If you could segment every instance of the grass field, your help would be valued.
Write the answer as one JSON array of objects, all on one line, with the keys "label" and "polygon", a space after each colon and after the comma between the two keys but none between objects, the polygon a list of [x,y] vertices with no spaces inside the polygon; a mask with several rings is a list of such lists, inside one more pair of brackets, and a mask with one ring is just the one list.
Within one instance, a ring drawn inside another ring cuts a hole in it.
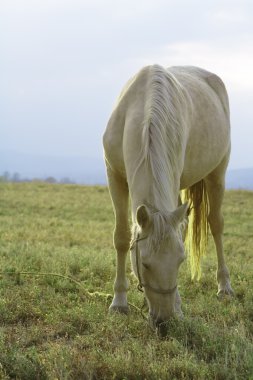
[{"label": "grass field", "polygon": [[[216,262],[213,242],[209,240],[208,253],[203,263],[203,274],[200,282],[192,282],[186,262],[181,268],[179,282],[185,318],[181,321],[171,321],[168,338],[161,340],[150,330],[138,311],[133,307],[129,316],[111,315],[107,313],[111,298],[98,294],[90,297],[86,291],[112,293],[115,264],[115,256],[112,245],[113,213],[107,189],[103,187],[87,187],[72,185],[53,185],[41,183],[22,184],[0,183],[0,379],[201,379],[253,379],[253,192],[227,191],[224,204],[225,223],[225,250],[236,297],[232,300],[218,301],[216,297]],[[129,267],[128,271],[131,287],[128,300],[139,308],[143,304],[142,296],[136,289],[136,282]],[[66,277],[47,275],[48,272],[73,277],[77,283]],[[40,276],[23,272],[46,274]]]}]

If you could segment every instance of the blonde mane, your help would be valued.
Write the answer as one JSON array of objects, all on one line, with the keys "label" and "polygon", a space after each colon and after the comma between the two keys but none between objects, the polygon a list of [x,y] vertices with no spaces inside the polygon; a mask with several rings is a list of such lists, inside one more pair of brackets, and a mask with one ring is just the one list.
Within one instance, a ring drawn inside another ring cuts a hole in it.
[{"label": "blonde mane", "polygon": [[[171,72],[158,65],[155,65],[150,68],[151,72],[149,77],[150,82],[148,87],[150,90],[147,98],[145,112],[145,119],[143,125],[141,148],[139,159],[135,174],[143,163],[148,166],[152,179],[152,184],[153,204],[148,206],[152,214],[153,224],[153,230],[149,240],[149,246],[151,253],[158,249],[160,243],[174,228],[171,218],[172,204],[176,209],[179,193],[178,173],[180,173],[179,169],[182,164],[186,131],[186,120],[192,110],[192,105],[190,97],[186,91]],[[186,246],[188,248],[192,277],[199,277],[201,257],[204,253],[206,249],[208,230],[207,218],[208,210],[208,203],[203,180],[192,187],[181,192],[182,199],[192,204],[193,208],[189,221],[187,232]],[[134,222],[132,238],[133,240],[138,232],[139,227]],[[191,80],[190,74],[187,80]],[[152,209],[157,211],[152,213]]]},{"label": "blonde mane", "polygon": [[[160,243],[168,234],[168,229],[170,226],[170,212],[173,211],[172,206],[177,207],[177,203],[179,192],[179,186],[178,169],[182,164],[185,138],[184,138],[186,119],[186,115],[181,110],[188,110],[191,105],[189,95],[172,73],[159,65],[150,66],[149,84],[148,85],[149,91],[145,106],[142,137],[140,154],[133,179],[142,164],[147,165],[152,178],[152,187],[153,203],[147,207],[156,211],[152,212],[153,228],[149,244],[153,250],[158,248]],[[134,223],[132,237],[136,236],[139,227]]]},{"label": "blonde mane", "polygon": [[189,102],[189,97],[187,93],[175,77],[171,72],[158,65],[150,66],[150,82],[148,86],[149,90],[145,107],[141,147],[140,154],[133,179],[141,164],[145,163],[148,167],[151,173],[152,180],[153,206],[167,215],[171,207],[175,202],[175,196],[178,197],[174,190],[177,185],[178,168],[182,163],[182,154],[184,146],[185,121],[186,115],[181,111],[188,109],[185,102]]}]

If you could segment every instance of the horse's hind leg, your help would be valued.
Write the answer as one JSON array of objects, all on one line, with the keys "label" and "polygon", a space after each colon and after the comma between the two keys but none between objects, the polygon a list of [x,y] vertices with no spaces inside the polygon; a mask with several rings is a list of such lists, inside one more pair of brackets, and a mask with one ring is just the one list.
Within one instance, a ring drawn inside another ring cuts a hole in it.
[{"label": "horse's hind leg", "polygon": [[227,163],[227,159],[223,159],[225,160],[210,174],[209,174],[205,180],[208,196],[210,209],[208,219],[212,235],[213,236],[216,248],[218,264],[217,273],[218,291],[217,295],[221,297],[226,294],[229,295],[233,295],[233,291],[230,282],[230,278],[228,269],[226,265],[223,248],[223,243],[222,239],[224,224],[223,216],[221,210],[222,203],[224,195],[225,185],[225,174]]},{"label": "horse's hind leg", "polygon": [[128,282],[126,276],[126,257],[129,249],[131,237],[128,216],[128,200],[129,196],[127,183],[125,179],[118,175],[109,168],[107,168],[107,172],[109,188],[110,193],[114,209],[115,219],[114,242],[114,246],[117,253],[116,276],[114,284],[114,295],[112,303],[110,307],[110,311],[117,311],[123,313],[128,313],[128,307],[127,298]]}]

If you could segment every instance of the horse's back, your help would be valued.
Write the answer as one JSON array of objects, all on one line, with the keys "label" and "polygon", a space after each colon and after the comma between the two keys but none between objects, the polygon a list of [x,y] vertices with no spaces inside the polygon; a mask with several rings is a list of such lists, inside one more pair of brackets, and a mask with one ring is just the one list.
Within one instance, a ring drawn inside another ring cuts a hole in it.
[{"label": "horse's back", "polygon": [[168,71],[172,72],[175,76],[181,78],[182,82],[186,84],[191,78],[191,83],[195,86],[199,86],[199,82],[205,83],[210,89],[212,89],[220,100],[225,111],[227,116],[229,117],[229,104],[227,92],[224,84],[220,77],[217,75],[204,69],[194,66],[173,66],[169,68],[168,67]]},{"label": "horse's back", "polygon": [[[201,179],[207,172],[211,172],[218,164],[229,150],[230,142],[229,111],[228,99],[225,87],[221,79],[216,75],[201,68],[190,66],[175,66],[167,69],[157,66],[160,69],[176,80],[179,86],[188,96],[189,102],[188,106],[177,110],[178,113],[185,113],[186,125],[185,131],[182,135],[186,142],[184,165],[182,176],[182,186],[187,186]],[[150,80],[156,66],[149,66],[139,71],[124,87],[116,103],[104,135],[104,147],[107,164],[114,171],[124,176],[128,173],[132,173],[141,148],[143,123],[145,116],[147,99],[150,91]]]}]

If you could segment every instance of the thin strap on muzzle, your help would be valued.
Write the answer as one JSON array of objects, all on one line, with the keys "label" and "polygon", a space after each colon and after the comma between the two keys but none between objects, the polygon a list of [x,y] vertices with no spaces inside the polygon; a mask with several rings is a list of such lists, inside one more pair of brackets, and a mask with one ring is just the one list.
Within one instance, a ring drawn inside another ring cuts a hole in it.
[{"label": "thin strap on muzzle", "polygon": [[138,242],[143,240],[147,239],[148,236],[145,236],[141,238],[140,239],[139,234],[138,234],[136,238],[132,243],[130,249],[131,251],[135,246],[136,264],[137,274],[138,278],[138,282],[137,289],[141,292],[143,292],[143,288],[145,288],[152,291],[152,292],[163,295],[167,295],[172,294],[176,291],[177,287],[177,283],[173,288],[165,289],[155,288],[148,284],[143,283],[141,277],[140,270],[140,266],[139,262],[140,254],[138,246]]}]

